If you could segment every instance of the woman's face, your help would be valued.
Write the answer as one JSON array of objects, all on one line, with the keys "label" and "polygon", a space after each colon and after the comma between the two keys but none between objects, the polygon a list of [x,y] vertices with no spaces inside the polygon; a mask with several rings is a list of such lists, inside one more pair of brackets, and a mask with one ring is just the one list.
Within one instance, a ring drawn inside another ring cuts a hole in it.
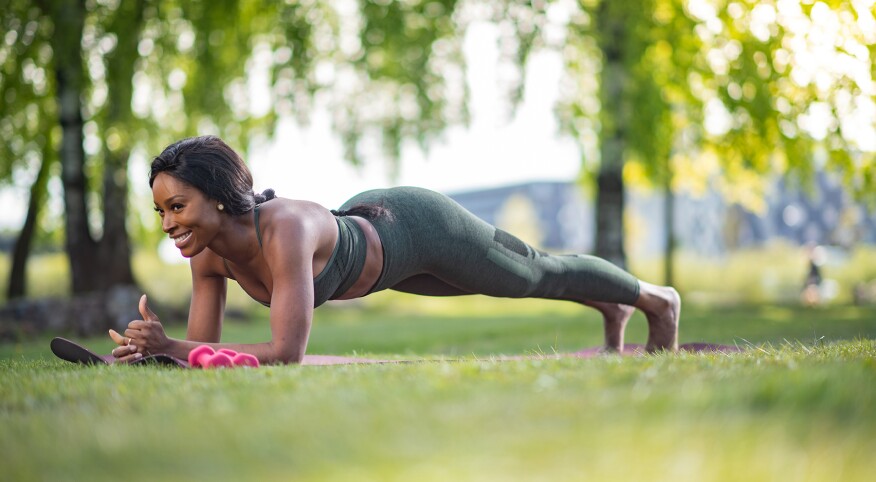
[{"label": "woman's face", "polygon": [[161,217],[163,231],[168,234],[184,257],[190,258],[201,252],[215,236],[219,229],[222,220],[220,212],[217,208],[218,201],[208,199],[204,193],[196,188],[165,173],[159,173],[154,180],[152,188],[155,209]]}]

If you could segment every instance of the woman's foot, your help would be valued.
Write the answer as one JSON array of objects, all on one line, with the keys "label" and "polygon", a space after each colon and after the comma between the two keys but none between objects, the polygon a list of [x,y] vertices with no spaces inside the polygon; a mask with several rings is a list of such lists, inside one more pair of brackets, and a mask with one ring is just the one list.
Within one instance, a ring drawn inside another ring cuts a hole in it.
[{"label": "woman's foot", "polygon": [[640,294],[635,306],[645,313],[649,327],[649,335],[645,351],[652,352],[664,350],[677,351],[678,347],[678,334],[680,318],[681,304],[680,296],[674,288],[654,285],[640,281]]},{"label": "woman's foot", "polygon": [[587,301],[585,304],[596,309],[602,313],[604,319],[605,345],[602,351],[609,352],[622,352],[624,347],[624,333],[628,321],[636,309],[631,306],[613,303]]}]

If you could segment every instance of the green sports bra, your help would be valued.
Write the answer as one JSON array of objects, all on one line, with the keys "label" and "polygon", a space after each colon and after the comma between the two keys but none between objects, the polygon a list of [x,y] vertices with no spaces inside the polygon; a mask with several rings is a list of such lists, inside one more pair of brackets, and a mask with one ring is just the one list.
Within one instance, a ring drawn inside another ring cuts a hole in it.
[{"label": "green sports bra", "polygon": [[[314,279],[314,307],[318,307],[326,301],[342,295],[355,283],[364,268],[367,249],[367,241],[364,233],[359,225],[354,220],[342,215],[335,215],[338,226],[339,236],[328,261],[324,268]],[[257,237],[260,248],[262,245],[259,218],[259,204],[254,207],[254,220]],[[223,257],[223,262],[229,278],[235,280],[227,260]],[[252,298],[265,306],[270,307],[270,303],[256,298],[249,294]]]}]

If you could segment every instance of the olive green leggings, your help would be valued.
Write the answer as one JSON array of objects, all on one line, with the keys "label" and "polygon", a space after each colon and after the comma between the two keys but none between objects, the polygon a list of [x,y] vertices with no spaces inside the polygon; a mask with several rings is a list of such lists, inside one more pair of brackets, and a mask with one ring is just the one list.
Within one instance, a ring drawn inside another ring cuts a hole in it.
[{"label": "olive green leggings", "polygon": [[593,301],[632,304],[638,299],[639,283],[634,276],[603,259],[587,255],[550,255],[535,249],[514,236],[479,219],[447,196],[422,188],[401,187],[363,192],[348,201],[340,208],[351,215],[357,214],[368,217],[380,236],[384,252],[383,272],[371,292],[388,289],[433,296],[448,296],[474,294],[512,298],[541,298],[588,302]]}]

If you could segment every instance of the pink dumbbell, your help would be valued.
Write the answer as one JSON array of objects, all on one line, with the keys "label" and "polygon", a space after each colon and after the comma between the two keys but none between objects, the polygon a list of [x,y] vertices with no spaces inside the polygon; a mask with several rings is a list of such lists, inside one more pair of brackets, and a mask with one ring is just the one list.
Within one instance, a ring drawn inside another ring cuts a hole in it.
[{"label": "pink dumbbell", "polygon": [[238,366],[259,367],[259,363],[257,358],[253,355],[246,353],[239,353],[232,350],[223,348],[218,350],[217,353],[223,353],[231,357],[234,366]]},{"label": "pink dumbbell", "polygon": [[250,354],[240,353],[227,349],[221,349],[216,351],[208,345],[201,345],[190,351],[188,358],[190,366],[207,368],[222,367],[241,366],[258,367],[259,363],[257,358]]},{"label": "pink dumbbell", "polygon": [[232,358],[233,366],[243,366],[255,368],[259,368],[259,363],[258,359],[254,355],[246,353],[239,353]]},{"label": "pink dumbbell", "polygon": [[204,362],[202,366],[206,368],[232,367],[233,363],[232,359],[228,355],[221,353],[216,353],[210,357]]},{"label": "pink dumbbell", "polygon": [[217,353],[213,348],[208,345],[201,345],[190,351],[188,358],[190,366],[195,367],[209,368],[220,367],[229,367],[233,365],[232,358],[224,353]]},{"label": "pink dumbbell", "polygon": [[207,345],[201,345],[191,350],[188,356],[188,361],[191,367],[198,367],[203,366],[207,359],[211,357],[215,354],[215,350],[211,347]]}]

